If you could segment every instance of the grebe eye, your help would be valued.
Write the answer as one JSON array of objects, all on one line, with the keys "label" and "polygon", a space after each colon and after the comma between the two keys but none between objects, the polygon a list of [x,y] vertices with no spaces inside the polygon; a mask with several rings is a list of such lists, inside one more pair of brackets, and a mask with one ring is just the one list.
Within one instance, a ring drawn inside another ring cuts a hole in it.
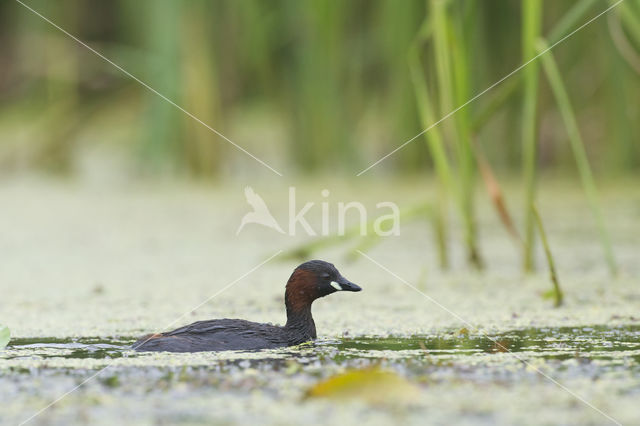
[{"label": "grebe eye", "polygon": [[330,274],[326,273],[324,273],[320,276],[325,279],[329,279],[330,278]]}]

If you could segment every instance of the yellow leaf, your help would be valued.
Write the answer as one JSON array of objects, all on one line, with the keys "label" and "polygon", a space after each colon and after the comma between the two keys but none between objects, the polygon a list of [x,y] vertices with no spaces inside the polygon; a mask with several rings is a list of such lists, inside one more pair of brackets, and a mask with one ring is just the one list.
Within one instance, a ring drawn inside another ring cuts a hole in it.
[{"label": "yellow leaf", "polygon": [[469,335],[469,331],[467,328],[463,327],[454,334],[457,336],[463,336],[467,337]]},{"label": "yellow leaf", "polygon": [[318,383],[307,391],[307,397],[329,398],[337,401],[360,400],[373,404],[382,404],[389,405],[408,404],[416,402],[419,396],[419,388],[394,372],[375,367],[365,369],[348,371]]}]

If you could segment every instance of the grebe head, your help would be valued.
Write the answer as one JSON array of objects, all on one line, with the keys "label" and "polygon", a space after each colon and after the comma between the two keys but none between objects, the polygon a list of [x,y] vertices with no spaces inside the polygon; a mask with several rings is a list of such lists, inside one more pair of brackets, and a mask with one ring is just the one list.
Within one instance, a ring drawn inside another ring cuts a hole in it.
[{"label": "grebe head", "polygon": [[338,291],[348,291],[355,292],[363,290],[359,286],[351,282],[340,274],[333,264],[320,260],[312,260],[299,265],[292,274],[286,286],[285,300],[287,307],[292,309],[297,310],[310,306],[315,299],[329,295]]}]

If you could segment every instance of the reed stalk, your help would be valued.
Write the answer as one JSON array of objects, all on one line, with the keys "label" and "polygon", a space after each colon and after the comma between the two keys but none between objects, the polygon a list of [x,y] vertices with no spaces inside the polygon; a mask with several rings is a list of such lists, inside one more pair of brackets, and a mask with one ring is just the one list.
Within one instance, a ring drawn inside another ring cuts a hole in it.
[{"label": "reed stalk", "polygon": [[[450,266],[448,254],[448,222],[447,217],[449,199],[448,192],[456,194],[457,190],[454,180],[449,159],[447,155],[442,134],[436,125],[424,134],[439,182],[438,189],[438,201],[436,206],[433,210],[432,221],[439,261],[441,268],[446,269]],[[413,85],[416,102],[422,127],[426,128],[432,125],[436,119],[423,68],[420,59],[420,46],[430,39],[432,33],[431,20],[425,19],[409,51],[408,62]],[[459,197],[454,195],[455,200]]]},{"label": "reed stalk", "polygon": [[[486,105],[474,117],[472,124],[472,129],[474,133],[479,131],[495,114],[499,110],[511,99],[514,94],[518,93],[523,81],[523,74],[517,73],[495,89],[485,95],[489,100]],[[554,43],[574,29],[584,18],[586,14],[598,0],[580,0],[573,5],[551,29],[546,37],[550,44]]]},{"label": "reed stalk", "polygon": [[[470,78],[466,64],[466,54],[463,43],[463,38],[453,27],[451,18],[447,10],[448,0],[431,0],[431,25],[433,29],[434,58],[437,80],[440,111],[441,115],[447,114],[460,104],[464,103],[469,97],[469,84]],[[457,168],[459,176],[458,204],[464,228],[464,236],[469,262],[476,267],[483,267],[477,246],[477,240],[473,205],[474,185],[473,179],[474,173],[474,161],[470,144],[470,122],[467,110],[463,108],[453,116],[452,121],[446,121],[442,123],[443,131],[447,139],[453,140],[457,159]],[[452,68],[452,61],[456,61],[456,66]]]},{"label": "reed stalk", "polygon": [[549,246],[545,230],[544,229],[543,222],[535,205],[533,205],[532,210],[533,216],[538,228],[549,270],[550,278],[553,288],[554,307],[560,307],[563,303],[564,296],[560,286],[559,280],[555,265],[554,259]]},{"label": "reed stalk", "polygon": [[[616,7],[616,12],[619,16],[625,28],[629,33],[632,37],[636,43],[640,43],[640,17],[638,12],[634,9],[632,5],[624,2]],[[610,3],[615,3],[614,1],[610,1]],[[636,8],[636,9],[640,9],[640,6]]]},{"label": "reed stalk", "polygon": [[[463,219],[465,240],[468,253],[468,259],[471,264],[480,270],[483,266],[483,262],[479,251],[477,239],[477,229],[475,217],[475,161],[471,138],[472,130],[470,115],[471,106],[467,106],[456,113],[454,122],[457,130],[456,145],[459,159],[461,210]],[[471,67],[468,58],[468,54],[462,19],[454,20],[450,18],[450,45],[451,59],[456,65],[453,69],[454,73],[453,88],[452,88],[456,106],[463,104],[472,97],[471,88],[472,79],[470,72]]]},{"label": "reed stalk", "polygon": [[[216,123],[217,130],[224,131],[221,115],[219,82],[215,51],[206,41],[210,38],[209,21],[204,19],[211,7],[202,1],[193,1],[190,7],[183,11],[181,25],[181,68],[183,103],[187,109],[208,123]],[[194,120],[185,120],[183,128],[185,161],[188,171],[195,176],[203,178],[216,176],[224,152],[227,148],[226,144],[220,143],[219,137]]]},{"label": "reed stalk", "polygon": [[[535,200],[537,159],[537,115],[539,66],[538,61],[534,61],[522,70],[523,78],[522,123],[521,140],[523,149],[522,154],[522,162],[525,193],[525,219],[523,268],[527,273],[534,269],[534,245],[535,241],[533,207]],[[540,0],[524,0],[522,4],[522,55],[524,63],[536,55],[536,47],[535,43],[540,34],[542,11],[542,4]]]},{"label": "reed stalk", "polygon": [[[169,98],[178,100],[179,94],[180,71],[179,50],[178,45],[180,38],[179,23],[175,18],[181,14],[181,4],[174,2],[159,2],[153,7],[149,8],[148,13],[141,15],[146,17],[143,23],[144,27],[145,42],[150,52],[150,60],[146,69],[147,81],[155,88]],[[182,114],[166,101],[153,93],[147,91],[145,95],[146,105],[146,122],[141,150],[141,160],[143,168],[154,172],[174,171],[182,164],[183,156],[182,146],[179,140],[179,128],[182,118]]]},{"label": "reed stalk", "polygon": [[[617,267],[610,239],[601,210],[598,192],[574,112],[564,84],[552,53],[548,52],[541,57],[542,63],[564,123],[569,139],[571,148],[577,165],[583,188],[587,196],[591,211],[596,221],[602,246],[607,264],[612,275],[616,275]],[[546,49],[547,43],[541,40],[536,44],[539,51]]]}]

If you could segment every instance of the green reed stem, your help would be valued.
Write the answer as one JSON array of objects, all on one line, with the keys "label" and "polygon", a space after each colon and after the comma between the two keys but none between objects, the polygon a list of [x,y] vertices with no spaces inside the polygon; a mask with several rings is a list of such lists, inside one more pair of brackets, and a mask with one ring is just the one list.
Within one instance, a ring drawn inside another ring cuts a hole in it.
[{"label": "green reed stem", "polygon": [[[478,132],[493,116],[519,89],[522,82],[523,74],[518,73],[511,77],[501,85],[497,87],[486,95],[489,101],[486,106],[473,118],[472,128],[474,132]],[[592,6],[598,2],[598,0],[582,0],[575,3],[555,25],[551,30],[546,38],[550,44],[557,41],[575,28],[581,21]]]},{"label": "green reed stem", "polygon": [[[537,114],[539,67],[538,61],[534,61],[522,70],[524,87],[523,100],[523,115],[522,119],[523,171],[525,190],[525,221],[523,269],[529,273],[534,268],[534,246],[535,238],[534,227],[533,206],[535,199],[537,156]],[[540,0],[524,0],[522,4],[522,44],[523,62],[530,59],[536,55],[535,42],[539,36],[541,24],[542,7]]]},{"label": "green reed stem", "polygon": [[[469,91],[468,82],[470,81],[462,37],[456,37],[447,8],[447,0],[431,0],[431,23],[433,30],[433,36],[440,111],[442,115],[449,113],[456,106],[465,102],[469,97]],[[453,119],[453,125],[447,122],[443,123],[445,135],[449,136],[454,142],[460,178],[460,189],[458,193],[458,203],[464,227],[464,236],[470,263],[478,268],[482,265],[476,244],[476,232],[473,208],[473,177],[474,163],[470,143],[470,122],[467,111],[464,109],[457,112]],[[456,60],[456,66],[452,67],[452,60]]]},{"label": "green reed stem", "polygon": [[[213,6],[201,1],[193,1],[189,7],[183,10],[181,23],[181,90],[186,108],[209,122],[217,123],[218,129],[224,131],[222,127],[220,89],[221,84],[219,80],[215,51],[209,43],[211,21],[205,17],[211,14]],[[226,144],[221,144],[216,135],[200,124],[192,120],[184,120],[183,125],[183,148],[186,166],[189,172],[199,177],[210,177],[215,176],[221,163],[222,155],[227,148]]]},{"label": "green reed stem", "polygon": [[555,265],[554,259],[552,255],[542,221],[538,211],[534,204],[532,207],[532,212],[539,231],[539,233],[544,250],[548,265],[550,276],[553,287],[554,306],[557,307],[561,306],[563,302],[563,293],[560,287],[559,281]]},{"label": "green reed stem", "polygon": [[582,0],[575,3],[562,17],[555,25],[546,37],[550,44],[554,43],[574,29],[582,21],[583,21],[586,14],[599,0]]},{"label": "green reed stem", "polygon": [[[448,192],[456,190],[452,175],[451,167],[444,146],[444,141],[440,129],[436,126],[424,134],[440,184],[438,191],[438,200],[437,207],[433,211],[433,222],[440,265],[444,270],[449,267],[447,244],[447,220]],[[423,70],[420,61],[419,49],[420,43],[429,38],[431,34],[430,20],[425,20],[409,52],[408,61],[421,123],[423,128],[427,128],[436,120]]]},{"label": "green reed stem", "polygon": [[[614,275],[618,272],[609,235],[606,229],[605,222],[601,211],[598,193],[593,175],[572,106],[552,53],[548,52],[541,57],[543,66],[554,95],[568,134],[570,143],[577,165],[583,187],[588,199],[592,213],[596,221],[603,249],[610,271]],[[547,45],[544,41],[540,40],[537,45],[539,51],[546,49]]]},{"label": "green reed stem", "polygon": [[[471,139],[472,129],[470,115],[471,105],[458,111],[454,117],[457,131],[457,136],[456,140],[459,159],[461,200],[465,239],[470,263],[477,268],[482,268],[483,264],[477,244],[477,230],[474,211],[475,181],[475,159]],[[457,65],[453,67],[454,75],[454,82],[453,93],[456,105],[462,105],[472,96],[470,87],[472,80],[468,63],[468,53],[463,30],[463,23],[461,19],[456,22],[451,22],[450,29],[450,44],[451,59]]]},{"label": "green reed stem", "polygon": [[[179,23],[176,19],[181,13],[181,5],[173,2],[159,2],[156,6],[149,9],[149,13],[143,22],[146,45],[153,54],[147,72],[155,77],[149,83],[171,99],[179,99],[180,66],[178,42],[180,38]],[[142,159],[145,168],[155,172],[160,171],[174,170],[180,165],[183,153],[178,133],[182,115],[171,105],[153,93],[145,93],[145,97],[147,110],[146,115],[145,135],[141,148]]]},{"label": "green reed stem", "polygon": [[[618,13],[623,24],[636,43],[640,43],[640,17],[633,9],[632,5],[622,2],[616,9],[616,13]],[[612,0],[611,3],[615,3]]]}]

